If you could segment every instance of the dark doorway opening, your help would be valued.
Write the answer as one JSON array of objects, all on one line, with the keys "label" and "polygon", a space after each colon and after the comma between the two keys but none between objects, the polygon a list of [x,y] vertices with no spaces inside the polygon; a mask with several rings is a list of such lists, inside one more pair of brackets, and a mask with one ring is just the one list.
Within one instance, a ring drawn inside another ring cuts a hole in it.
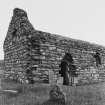
[{"label": "dark doorway opening", "polygon": [[97,68],[100,64],[101,66],[101,59],[100,54],[101,53],[97,52],[96,53],[94,56],[96,63]]},{"label": "dark doorway opening", "polygon": [[77,76],[76,71],[76,66],[74,64],[73,58],[71,54],[69,53],[65,53],[65,54],[62,60],[61,61],[60,67],[61,69],[59,72],[63,78],[63,85],[72,85],[74,82],[74,77],[76,77]]}]

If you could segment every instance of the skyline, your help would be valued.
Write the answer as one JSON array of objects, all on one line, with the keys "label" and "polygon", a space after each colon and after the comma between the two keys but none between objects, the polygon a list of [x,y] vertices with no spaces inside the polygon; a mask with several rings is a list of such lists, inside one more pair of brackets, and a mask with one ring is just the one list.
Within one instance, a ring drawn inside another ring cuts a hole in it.
[{"label": "skyline", "polygon": [[1,34],[0,43],[0,59],[3,59],[4,54],[3,53],[3,43],[6,36],[10,21],[13,14],[13,9],[17,7],[25,10],[27,13],[29,20],[34,27],[35,29],[47,32],[54,34],[58,34],[59,35],[81,40],[86,41],[104,46],[105,46],[104,37],[105,39],[105,6],[104,8],[105,1],[103,0],[90,0],[86,1],[82,0],[60,0],[56,1],[56,0],[51,1],[45,0],[46,1],[36,0],[26,0],[28,1],[22,0],[17,0],[19,1],[13,0],[3,0],[0,4],[0,13],[2,14],[0,18],[0,36]]}]

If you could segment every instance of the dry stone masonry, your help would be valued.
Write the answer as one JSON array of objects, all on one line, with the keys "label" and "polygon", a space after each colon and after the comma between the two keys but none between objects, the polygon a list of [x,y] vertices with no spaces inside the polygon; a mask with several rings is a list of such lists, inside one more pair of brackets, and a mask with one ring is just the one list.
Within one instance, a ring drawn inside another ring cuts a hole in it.
[{"label": "dry stone masonry", "polygon": [[2,81],[4,68],[4,61],[2,60],[0,60],[0,89],[2,89]]},{"label": "dry stone masonry", "polygon": [[59,66],[65,54],[68,53],[72,56],[74,64],[76,67],[76,73],[79,75],[73,80],[78,84],[80,84],[94,82],[98,82],[105,81],[105,47],[79,40],[75,40],[70,38],[63,37],[58,35],[52,34],[34,29],[32,25],[29,21],[27,15],[27,14],[24,10],[17,8],[15,8],[13,12],[12,20],[11,21],[8,30],[7,35],[4,42],[4,53],[5,73],[5,78],[7,78],[22,82],[30,82],[32,83],[37,82],[41,82],[54,83],[58,82],[61,77],[59,73],[60,68]]},{"label": "dry stone masonry", "polygon": [[0,70],[3,71],[4,69],[4,60],[0,60]]}]

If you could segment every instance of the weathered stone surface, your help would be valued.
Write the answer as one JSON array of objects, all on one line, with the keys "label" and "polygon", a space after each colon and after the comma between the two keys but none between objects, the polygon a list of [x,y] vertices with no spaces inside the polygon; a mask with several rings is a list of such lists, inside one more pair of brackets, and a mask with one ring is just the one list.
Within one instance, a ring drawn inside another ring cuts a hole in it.
[{"label": "weathered stone surface", "polygon": [[[70,38],[63,37],[58,35],[51,34],[46,32],[38,31],[40,30],[35,30],[29,21],[27,15],[27,13],[23,10],[16,8],[14,11],[9,27],[4,43],[4,55],[5,71],[5,75],[7,78],[11,78],[20,81],[24,82],[30,79],[32,79],[32,81],[47,82],[53,80],[54,82],[58,80],[60,75],[59,76],[59,72],[60,68],[59,65],[64,56],[67,52],[71,54],[73,58],[76,69],[77,75],[79,76],[75,79],[79,81],[82,83],[87,82],[89,83],[90,81],[94,82],[101,81],[105,81],[105,47],[79,40],[75,40]],[[96,64],[96,60],[93,56],[97,51],[100,53],[101,63],[97,68]],[[48,72],[52,72],[53,70],[53,74],[52,78],[54,79],[49,79],[51,78]]]},{"label": "weathered stone surface", "polygon": [[41,105],[66,105],[65,95],[64,94],[61,90],[59,86],[55,85],[54,85],[50,91],[49,94],[49,99],[45,102]]},{"label": "weathered stone surface", "polygon": [[0,70],[3,71],[4,69],[4,60],[0,60]]}]

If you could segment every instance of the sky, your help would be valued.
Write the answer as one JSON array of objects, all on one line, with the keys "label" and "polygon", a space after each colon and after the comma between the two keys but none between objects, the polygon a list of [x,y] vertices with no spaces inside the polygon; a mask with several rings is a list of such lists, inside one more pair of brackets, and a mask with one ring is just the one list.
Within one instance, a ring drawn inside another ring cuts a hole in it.
[{"label": "sky", "polygon": [[70,37],[71,38],[78,39],[105,46],[105,4],[105,0],[1,0],[0,5],[0,59],[2,59],[4,58],[3,47],[3,43],[5,39],[10,21],[13,14],[13,9],[18,7],[27,11],[28,17],[31,23],[33,24],[34,28],[42,31],[49,32],[53,34],[58,34],[64,36]]}]

